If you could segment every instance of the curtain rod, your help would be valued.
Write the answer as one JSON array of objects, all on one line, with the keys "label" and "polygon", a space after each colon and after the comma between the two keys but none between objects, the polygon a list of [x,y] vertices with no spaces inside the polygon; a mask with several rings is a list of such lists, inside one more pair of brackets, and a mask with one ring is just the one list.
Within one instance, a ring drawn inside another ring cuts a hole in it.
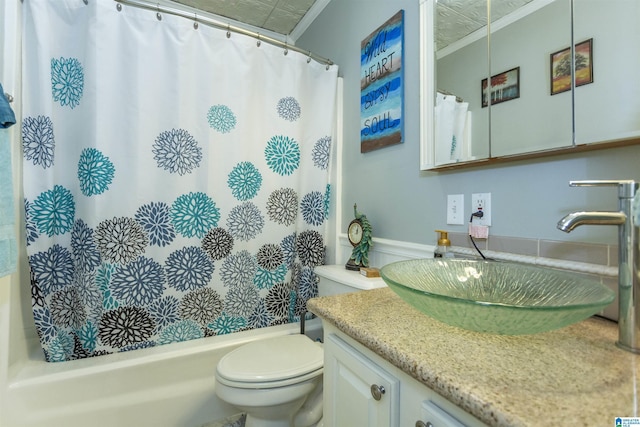
[{"label": "curtain rod", "polygon": [[161,5],[144,0],[113,0],[120,4],[130,5],[146,9],[178,16],[194,20],[194,25],[201,23],[220,29],[227,30],[227,32],[233,32],[252,37],[258,40],[258,46],[261,41],[283,48],[286,55],[289,49],[306,55],[311,59],[327,65],[327,69],[334,64],[331,60],[317,55],[282,41],[275,38],[263,35],[257,32],[251,31],[243,28],[220,22],[205,16],[198,16],[197,14],[174,8]]}]

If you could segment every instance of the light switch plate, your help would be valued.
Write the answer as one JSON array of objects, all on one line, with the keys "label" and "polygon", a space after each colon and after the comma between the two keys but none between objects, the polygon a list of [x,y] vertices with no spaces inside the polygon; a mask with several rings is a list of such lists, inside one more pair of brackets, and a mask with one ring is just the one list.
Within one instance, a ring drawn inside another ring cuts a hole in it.
[{"label": "light switch plate", "polygon": [[464,225],[464,194],[456,194],[454,195],[447,195],[447,225]]}]

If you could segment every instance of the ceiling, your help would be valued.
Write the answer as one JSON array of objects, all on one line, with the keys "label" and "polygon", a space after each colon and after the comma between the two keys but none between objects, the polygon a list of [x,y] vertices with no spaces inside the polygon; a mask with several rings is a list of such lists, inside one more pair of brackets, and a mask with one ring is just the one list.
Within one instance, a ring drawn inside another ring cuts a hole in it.
[{"label": "ceiling", "polygon": [[[236,21],[258,29],[266,30],[289,37],[296,34],[300,35],[326,5],[331,0],[174,0],[175,2]],[[304,28],[299,28],[299,25],[304,25]]]},{"label": "ceiling", "polygon": [[[437,49],[441,49],[456,41],[461,39],[487,25],[487,0],[437,0],[436,13],[436,43]],[[501,19],[514,12],[529,3],[535,2],[531,0],[491,0],[491,9],[490,11],[492,23]],[[540,2],[547,0],[534,0]]]},{"label": "ceiling", "polygon": [[[331,0],[173,0],[174,2],[219,16],[224,17],[249,26],[255,31],[261,29],[269,31],[294,41],[301,35]],[[438,50],[472,33],[485,26],[487,22],[487,0],[437,0],[436,13],[436,25],[437,29],[436,42]],[[550,0],[491,0],[491,17],[492,23],[510,14],[530,2],[546,2]]]}]

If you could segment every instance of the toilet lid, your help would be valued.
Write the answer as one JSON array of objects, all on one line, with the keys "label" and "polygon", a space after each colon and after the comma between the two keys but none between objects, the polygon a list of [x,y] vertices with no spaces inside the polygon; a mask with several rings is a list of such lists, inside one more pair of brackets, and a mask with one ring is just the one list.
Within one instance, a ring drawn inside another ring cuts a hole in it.
[{"label": "toilet lid", "polygon": [[265,382],[282,380],[297,377],[322,368],[323,364],[323,350],[321,344],[314,342],[305,335],[289,335],[255,341],[244,345],[230,352],[221,359],[216,367],[218,375],[228,380],[242,382]]}]

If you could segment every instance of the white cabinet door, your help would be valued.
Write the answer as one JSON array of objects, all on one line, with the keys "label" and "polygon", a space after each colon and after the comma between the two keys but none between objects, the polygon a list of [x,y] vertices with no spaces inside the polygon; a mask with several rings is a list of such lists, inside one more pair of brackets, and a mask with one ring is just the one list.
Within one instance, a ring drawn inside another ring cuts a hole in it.
[{"label": "white cabinet door", "polygon": [[424,401],[422,405],[422,424],[416,423],[416,426],[420,427],[423,425],[426,427],[430,426],[433,427],[465,427],[465,425],[461,423],[452,415],[431,401]]},{"label": "white cabinet door", "polygon": [[393,427],[399,425],[399,380],[334,334],[330,334],[325,341],[324,392],[324,423],[326,427]]}]

